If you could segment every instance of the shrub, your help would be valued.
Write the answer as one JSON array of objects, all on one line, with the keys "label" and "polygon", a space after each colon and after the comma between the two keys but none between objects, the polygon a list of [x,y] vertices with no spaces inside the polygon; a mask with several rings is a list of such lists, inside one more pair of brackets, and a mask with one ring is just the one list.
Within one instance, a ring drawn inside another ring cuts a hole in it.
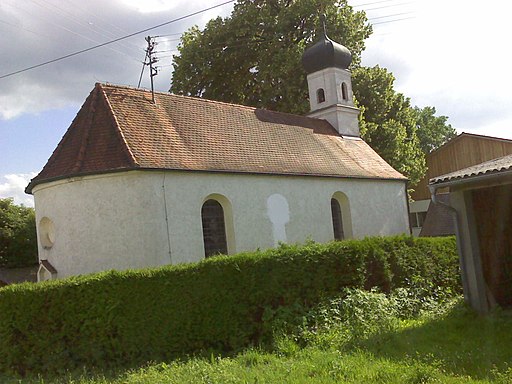
[{"label": "shrub", "polygon": [[0,198],[0,267],[4,267],[11,268],[29,266],[37,264],[37,241],[36,236],[35,213],[34,209],[23,206],[19,206],[14,203],[12,198]]},{"label": "shrub", "polygon": [[460,290],[457,275],[458,262],[453,239],[418,240],[407,237],[395,237],[336,242],[326,244],[286,245],[266,251],[211,258],[198,263],[135,271],[109,272],[35,284],[28,283],[0,288],[0,371],[29,372],[52,372],[86,366],[104,368],[166,360],[182,355],[207,350],[215,352],[233,352],[249,345],[271,342],[276,319],[294,322],[320,302],[337,297],[344,288],[377,288],[383,291],[409,285],[412,277],[428,288],[428,282],[442,285],[455,291]]}]

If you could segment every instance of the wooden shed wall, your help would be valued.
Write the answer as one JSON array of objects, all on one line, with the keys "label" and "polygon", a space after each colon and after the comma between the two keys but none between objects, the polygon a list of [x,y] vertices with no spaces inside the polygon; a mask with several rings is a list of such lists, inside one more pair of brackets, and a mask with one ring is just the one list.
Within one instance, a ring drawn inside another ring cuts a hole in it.
[{"label": "wooden shed wall", "polygon": [[472,196],[481,262],[486,284],[498,304],[504,307],[510,307],[512,303],[512,185],[505,185],[496,187],[473,190]]},{"label": "wooden shed wall", "polygon": [[430,193],[428,189],[428,180],[433,178],[490,160],[507,155],[512,154],[512,140],[502,139],[463,133],[462,134],[431,153],[427,155],[427,166],[428,168],[426,177],[422,179],[416,187],[412,197],[415,200],[430,199]]}]

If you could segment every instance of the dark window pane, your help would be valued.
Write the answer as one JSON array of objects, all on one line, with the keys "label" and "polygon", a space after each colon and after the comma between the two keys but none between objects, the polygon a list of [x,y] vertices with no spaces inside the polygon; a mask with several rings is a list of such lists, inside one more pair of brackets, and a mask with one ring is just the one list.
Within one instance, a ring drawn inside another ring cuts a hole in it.
[{"label": "dark window pane", "polygon": [[317,90],[317,102],[320,103],[324,102],[325,100],[325,93],[323,89],[321,88]]},{"label": "dark window pane", "polygon": [[331,210],[333,223],[334,233],[334,239],[337,240],[343,240],[344,238],[343,225],[342,219],[341,208],[339,203],[335,198],[331,199]]},{"label": "dark window pane", "polygon": [[214,200],[207,200],[203,205],[201,212],[205,253],[205,257],[207,257],[218,254],[227,254],[227,244],[223,209],[220,203]]},{"label": "dark window pane", "polygon": [[423,227],[423,224],[425,220],[427,213],[428,212],[419,212],[417,213],[418,219],[418,227]]},{"label": "dark window pane", "polygon": [[342,96],[343,100],[348,100],[348,92],[346,83],[342,83],[341,87],[342,91]]},{"label": "dark window pane", "polygon": [[415,212],[410,212],[409,215],[410,224],[412,228],[417,228],[418,226],[417,217]]}]

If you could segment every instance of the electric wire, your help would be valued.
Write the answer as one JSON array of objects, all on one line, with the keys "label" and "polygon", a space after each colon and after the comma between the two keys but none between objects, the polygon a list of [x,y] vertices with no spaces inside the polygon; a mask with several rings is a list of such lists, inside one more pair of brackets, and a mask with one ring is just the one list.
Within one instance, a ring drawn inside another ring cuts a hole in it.
[{"label": "electric wire", "polygon": [[237,1],[235,0],[229,0],[222,3],[188,14],[166,22],[132,33],[126,35],[100,44],[65,55],[45,62],[34,65],[12,72],[0,76],[0,79],[6,78],[21,73],[44,66],[75,56],[91,51],[134,36],[180,21],[191,17],[228,4]]},{"label": "electric wire", "polygon": [[[230,0],[205,9],[192,13],[170,21],[132,33],[123,36],[85,49],[81,50],[35,65],[0,76],[1,79],[47,65],[75,56],[134,36],[184,19],[236,1],[237,0]],[[398,19],[373,23],[371,25],[387,24],[397,22],[414,18],[415,17],[407,17]],[[410,14],[412,12],[399,13],[377,17],[369,18],[369,21],[406,14]],[[391,2],[397,0],[382,0],[375,2],[361,4],[353,7],[360,7],[366,5],[371,5],[381,3]],[[409,4],[409,2],[402,3],[369,9],[365,9],[365,11],[376,9],[380,9]],[[81,37],[94,42],[99,42],[70,30],[64,27],[57,26]],[[180,36],[184,32],[153,36],[157,38],[172,36]],[[109,47],[115,51],[129,57],[134,60],[140,63],[140,60],[133,58],[125,53]],[[238,44],[227,46],[226,49],[232,49],[243,45]],[[160,52],[180,52],[176,48]],[[263,43],[261,41],[249,41],[243,44]],[[171,42],[178,41],[181,39],[167,39],[162,41]],[[32,2],[41,6],[36,0],[31,0]],[[14,26],[13,24],[6,22],[4,23]],[[163,58],[172,57],[172,55],[163,57]],[[216,50],[217,48],[211,47],[210,49]]]},{"label": "electric wire", "polygon": [[368,5],[372,5],[381,3],[392,2],[397,0],[381,0],[379,1],[371,2],[369,3],[359,4],[352,6],[352,8],[356,8],[363,7]]},{"label": "electric wire", "polygon": [[[104,28],[96,24],[86,21],[75,15],[71,12],[63,8],[58,6],[47,0],[29,0],[41,7],[45,8],[48,12],[52,13],[57,13],[61,15],[66,19],[80,26],[84,26],[91,31],[96,34],[108,39],[117,37],[116,35]],[[125,49],[130,50],[134,50],[140,52],[140,48],[134,45],[130,46],[123,43],[119,42],[119,45]],[[52,9],[48,8],[49,5]],[[66,4],[65,2],[60,4]]]},{"label": "electric wire", "polygon": [[371,24],[373,25],[385,24],[390,23],[397,22],[407,20],[413,19],[416,17],[405,17],[407,18],[403,18],[387,21],[385,21],[374,23]]},{"label": "electric wire", "polygon": [[370,8],[364,9],[365,12],[375,10],[388,8],[395,7],[403,5],[407,5],[413,3],[412,1],[407,1],[409,2],[406,2],[395,4],[385,6]]},{"label": "electric wire", "polygon": [[375,20],[392,17],[398,16],[409,15],[414,13],[412,12],[403,12],[401,13],[397,13],[389,15],[382,16],[369,18],[368,20],[370,21]]},{"label": "electric wire", "polygon": [[[63,30],[71,34],[94,43],[99,43],[99,41],[72,30],[68,28],[61,24],[59,24],[49,19],[44,18],[37,13],[39,19],[46,23]],[[111,50],[118,53],[130,58],[131,59],[139,62],[139,60],[133,57],[124,52],[118,50],[112,47],[107,47]],[[9,6],[18,10],[26,12],[30,14],[27,10],[16,5],[10,4],[6,4]],[[50,11],[48,8],[42,5],[35,0],[31,0],[32,3],[42,8]]]},{"label": "electric wire", "polygon": [[73,1],[68,0],[65,4],[71,4],[73,7],[73,9],[77,9],[77,8],[86,13],[87,13],[95,18],[112,27],[117,30],[123,34],[127,34],[130,32],[128,32],[117,25],[112,23],[106,19],[99,15],[93,12],[89,9],[86,7],[81,6],[80,2],[77,3]]}]

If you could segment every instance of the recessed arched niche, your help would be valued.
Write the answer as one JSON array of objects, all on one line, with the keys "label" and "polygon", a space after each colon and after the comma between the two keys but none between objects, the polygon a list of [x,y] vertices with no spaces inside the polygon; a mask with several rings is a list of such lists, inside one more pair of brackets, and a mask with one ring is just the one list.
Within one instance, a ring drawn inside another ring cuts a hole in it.
[{"label": "recessed arched niche", "polygon": [[47,217],[43,217],[39,223],[39,236],[40,242],[44,249],[51,249],[55,242],[55,226],[52,220]]}]

